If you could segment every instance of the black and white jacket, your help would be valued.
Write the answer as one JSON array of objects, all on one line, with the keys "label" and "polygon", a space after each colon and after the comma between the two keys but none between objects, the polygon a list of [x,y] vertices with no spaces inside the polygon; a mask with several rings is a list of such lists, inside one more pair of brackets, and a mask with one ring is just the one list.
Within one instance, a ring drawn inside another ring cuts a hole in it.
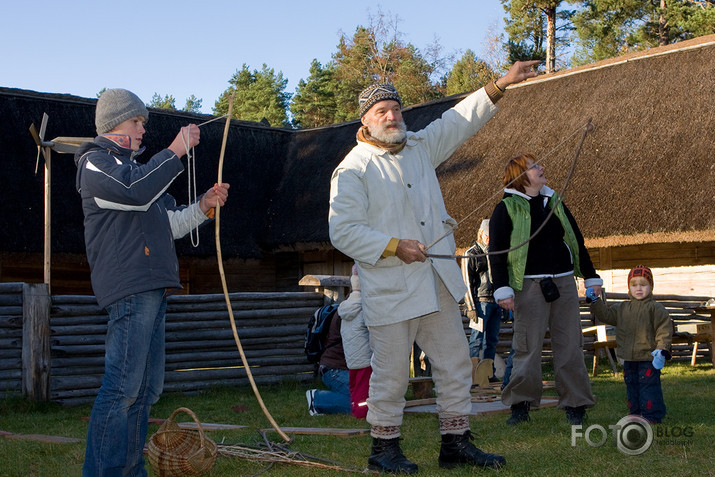
[{"label": "black and white jacket", "polygon": [[92,142],[82,144],[74,157],[77,168],[76,187],[81,196],[84,219],[86,252],[91,271],[92,286],[99,305],[105,307],[117,300],[132,294],[162,288],[180,288],[179,268],[173,240],[184,236],[193,228],[208,220],[196,203],[189,206],[177,206],[173,197],[166,192],[171,183],[184,169],[182,162],[171,150],[165,149],[155,155],[145,164],[138,164],[134,158],[139,154],[118,145],[110,139],[100,136]]}]

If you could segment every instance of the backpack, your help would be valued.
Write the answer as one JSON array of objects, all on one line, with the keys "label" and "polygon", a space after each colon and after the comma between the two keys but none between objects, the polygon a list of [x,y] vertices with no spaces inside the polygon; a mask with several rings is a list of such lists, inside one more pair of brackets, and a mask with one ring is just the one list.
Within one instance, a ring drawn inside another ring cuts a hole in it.
[{"label": "backpack", "polygon": [[304,348],[308,361],[312,363],[318,363],[325,349],[325,341],[332,319],[338,308],[337,304],[323,306],[317,309],[311,317],[306,330]]}]

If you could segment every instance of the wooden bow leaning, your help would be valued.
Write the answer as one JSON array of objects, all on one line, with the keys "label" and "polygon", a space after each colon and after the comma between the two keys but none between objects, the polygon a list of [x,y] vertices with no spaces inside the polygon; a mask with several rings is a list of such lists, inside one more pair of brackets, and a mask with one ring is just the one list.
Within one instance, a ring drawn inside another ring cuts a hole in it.
[{"label": "wooden bow leaning", "polygon": [[[266,407],[258,390],[238,335],[227,286],[223,264],[222,257],[220,237],[220,206],[217,202],[215,209],[215,238],[218,264],[224,296],[226,302],[233,334],[242,362],[251,386],[261,408],[273,427],[286,442],[290,442],[291,439],[285,434],[275,421]],[[222,179],[223,163],[232,114],[233,109],[234,95],[229,96],[229,107],[224,130],[218,168],[218,176],[217,183],[221,185]]]}]

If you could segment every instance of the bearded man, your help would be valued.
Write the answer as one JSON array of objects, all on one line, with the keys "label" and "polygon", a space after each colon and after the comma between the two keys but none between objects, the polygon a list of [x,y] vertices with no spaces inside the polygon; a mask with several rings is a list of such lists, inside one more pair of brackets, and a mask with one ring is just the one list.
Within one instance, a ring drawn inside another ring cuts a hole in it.
[{"label": "bearded man", "polygon": [[[435,170],[461,145],[481,128],[497,111],[495,104],[508,86],[537,75],[532,69],[539,61],[515,62],[505,75],[473,93],[419,132],[407,132],[402,116],[402,101],[396,89],[388,83],[373,84],[360,94],[359,102],[362,126],[357,133],[357,144],[334,171],[331,181],[329,224],[331,241],[336,248],[356,261],[361,282],[363,311],[373,350],[367,420],[371,424],[372,450],[368,463],[369,469],[392,473],[416,473],[419,467],[404,456],[399,444],[406,392],[409,379],[409,359],[413,343],[417,343],[430,359],[437,397],[437,408],[442,443],[438,461],[441,468],[463,465],[497,468],[507,463],[502,456],[483,452],[472,444],[469,417],[471,410],[471,362],[458,304],[467,291],[456,260],[431,258],[426,255],[454,255],[456,250],[452,231],[457,223],[447,214]],[[437,241],[428,252],[425,245]]]}]

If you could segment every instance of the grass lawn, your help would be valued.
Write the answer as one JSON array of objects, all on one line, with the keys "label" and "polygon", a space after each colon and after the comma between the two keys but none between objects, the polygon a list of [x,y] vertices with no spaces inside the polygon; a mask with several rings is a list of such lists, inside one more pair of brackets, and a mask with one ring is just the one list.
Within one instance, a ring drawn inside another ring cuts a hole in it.
[{"label": "grass lawn", "polygon": [[[472,475],[476,473],[497,473],[501,475],[613,475],[644,476],[689,475],[698,476],[715,475],[715,371],[707,360],[700,360],[694,368],[686,362],[669,363],[663,371],[662,381],[668,414],[662,424],[653,426],[654,439],[650,448],[641,455],[631,456],[619,451],[609,425],[614,425],[626,414],[625,387],[621,375],[614,377],[607,365],[601,366],[599,375],[591,380],[598,404],[589,411],[585,427],[600,424],[608,433],[605,445],[593,447],[580,437],[573,447],[571,427],[566,422],[563,411],[549,408],[531,412],[531,421],[514,428],[504,425],[508,414],[492,414],[472,417],[471,424],[477,446],[484,450],[505,455],[508,465],[499,471],[466,469],[444,470],[436,465],[440,441],[436,416],[428,414],[407,414],[402,427],[402,445],[406,456],[420,467],[419,475]],[[51,477],[81,475],[87,422],[82,419],[90,414],[90,405],[67,408],[52,404],[35,405],[19,400],[0,401],[0,430],[17,434],[40,434],[79,438],[83,442],[70,444],[53,444],[0,437],[0,477],[34,476]],[[247,425],[247,430],[211,431],[206,434],[219,444],[258,445],[262,440],[256,429],[271,428],[250,388],[238,389],[217,389],[194,395],[165,394],[152,409],[152,417],[166,418],[179,406],[193,410],[203,422]],[[368,423],[348,416],[309,416],[305,396],[306,384],[286,383],[281,386],[260,388],[263,400],[278,424],[283,427],[368,428]],[[296,435],[287,446],[290,450],[321,458],[360,471],[365,467],[371,444],[370,436],[340,437]],[[279,476],[338,475],[348,473],[291,465],[258,463],[235,457],[219,456],[214,467],[205,476],[247,476],[262,473]],[[276,432],[267,434],[273,442],[285,444]],[[596,430],[589,435],[592,442],[601,440],[602,434]],[[158,425],[150,425],[150,435],[158,429]],[[545,368],[544,379],[553,379]],[[186,414],[179,420],[191,420]]]}]

